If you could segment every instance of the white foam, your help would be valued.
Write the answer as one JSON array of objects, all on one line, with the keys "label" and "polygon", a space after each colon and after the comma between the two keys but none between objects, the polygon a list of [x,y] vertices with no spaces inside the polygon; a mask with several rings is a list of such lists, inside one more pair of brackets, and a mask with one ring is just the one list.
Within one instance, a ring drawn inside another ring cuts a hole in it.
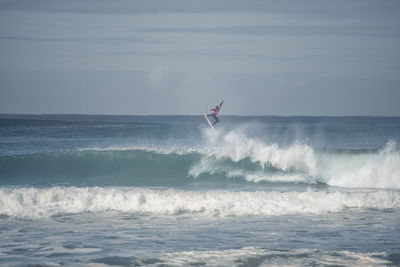
[{"label": "white foam", "polygon": [[[243,131],[239,130],[231,131],[225,134],[223,131],[205,131],[204,134],[206,144],[205,148],[201,151],[204,155],[202,159],[190,169],[189,174],[194,177],[198,177],[201,173],[211,173],[211,174],[223,172],[230,176],[241,175],[249,178],[250,181],[259,180],[270,180],[268,176],[260,179],[254,179],[255,176],[261,177],[260,173],[256,174],[247,172],[244,170],[240,173],[236,170],[230,169],[218,163],[218,160],[229,159],[234,162],[238,162],[244,159],[249,159],[252,163],[257,163],[263,168],[271,166],[280,170],[285,171],[294,170],[300,172],[304,172],[308,174],[308,178],[317,176],[318,172],[317,161],[312,148],[305,144],[295,143],[286,148],[279,147],[277,144],[266,144],[259,139],[247,137]],[[287,176],[281,176],[283,180],[287,180]],[[297,177],[295,180],[299,180]]]},{"label": "white foam", "polygon": [[297,170],[303,170],[313,175],[317,174],[316,162],[313,150],[305,144],[296,143],[287,148],[282,148],[275,144],[268,145],[258,139],[246,137],[246,134],[241,131],[231,131],[226,134],[215,135],[209,139],[208,147],[212,147],[216,149],[212,153],[218,157],[230,157],[233,161],[237,162],[245,158],[249,158],[253,162],[257,162],[264,168],[267,164],[285,171],[293,168]]},{"label": "white foam", "polygon": [[219,161],[209,157],[203,157],[202,159],[191,167],[189,171],[189,175],[195,178],[199,177],[201,174],[205,173],[213,175],[215,174],[222,173],[231,178],[239,178],[243,177],[250,182],[260,182],[264,181],[273,182],[285,182],[287,183],[292,182],[296,183],[301,182],[313,183],[317,182],[316,177],[313,177],[306,174],[275,174],[265,173],[262,171],[254,171],[243,169],[236,168],[233,166],[227,166],[220,163]]},{"label": "white foam", "polygon": [[290,192],[286,193],[258,191],[260,192],[204,191],[169,190],[134,188],[99,188],[53,187],[44,189],[34,188],[16,188],[12,189],[0,188],[0,215],[22,218],[36,218],[47,217],[60,214],[75,214],[85,212],[99,212],[114,211],[132,213],[163,215],[175,215],[183,213],[196,214],[202,216],[243,216],[254,215],[267,216],[291,214],[321,214],[342,211],[347,208],[400,209],[400,192],[383,190],[370,192]]},{"label": "white foam", "polygon": [[340,156],[336,155],[326,158],[322,160],[321,166],[325,166],[323,173],[324,177],[329,185],[350,188],[377,188],[400,189],[400,153],[396,149],[396,142],[391,141],[378,153],[374,153],[359,155],[344,155]]},{"label": "white foam", "polygon": [[147,260],[145,258],[158,259],[163,265],[172,266],[189,266],[193,265],[218,266],[307,266],[311,265],[360,266],[386,266],[393,263],[381,257],[387,257],[387,253],[376,252],[370,253],[358,253],[346,251],[326,251],[306,249],[300,249],[289,251],[283,251],[265,249],[257,247],[242,247],[244,248],[235,249],[195,251],[186,251],[148,255],[141,260],[135,259],[134,263],[139,265]]}]

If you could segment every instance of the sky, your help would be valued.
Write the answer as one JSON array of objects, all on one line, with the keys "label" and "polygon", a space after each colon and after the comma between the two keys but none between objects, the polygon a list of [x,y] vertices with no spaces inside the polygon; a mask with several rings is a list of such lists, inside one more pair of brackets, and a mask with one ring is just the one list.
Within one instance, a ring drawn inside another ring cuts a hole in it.
[{"label": "sky", "polygon": [[154,0],[0,0],[0,113],[61,114],[196,115],[225,100],[221,115],[335,116],[400,116],[400,0],[240,0],[236,1]]}]

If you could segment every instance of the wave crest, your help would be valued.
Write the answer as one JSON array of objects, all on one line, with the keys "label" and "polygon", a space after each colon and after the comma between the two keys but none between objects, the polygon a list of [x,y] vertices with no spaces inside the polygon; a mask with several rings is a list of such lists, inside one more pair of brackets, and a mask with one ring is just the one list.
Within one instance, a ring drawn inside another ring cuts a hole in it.
[{"label": "wave crest", "polygon": [[296,143],[287,148],[282,148],[275,144],[266,145],[262,140],[254,138],[250,138],[241,131],[231,131],[226,134],[215,130],[216,133],[208,134],[207,143],[207,147],[211,149],[207,153],[214,155],[218,158],[225,157],[229,157],[235,162],[248,158],[253,162],[259,163],[261,167],[272,166],[284,171],[292,169],[306,171],[312,175],[316,175],[318,171],[317,169],[316,160],[313,149],[306,144]]}]

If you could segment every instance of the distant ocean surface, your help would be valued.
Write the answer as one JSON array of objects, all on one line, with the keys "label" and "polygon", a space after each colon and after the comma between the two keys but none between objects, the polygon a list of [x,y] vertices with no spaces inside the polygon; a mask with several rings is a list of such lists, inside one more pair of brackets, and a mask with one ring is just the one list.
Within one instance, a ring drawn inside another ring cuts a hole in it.
[{"label": "distant ocean surface", "polygon": [[9,266],[42,265],[105,266],[109,265],[132,266],[381,266],[400,265],[400,117],[322,117],[220,116],[220,122],[213,131],[202,116],[125,116],[103,115],[0,115],[0,265]]}]

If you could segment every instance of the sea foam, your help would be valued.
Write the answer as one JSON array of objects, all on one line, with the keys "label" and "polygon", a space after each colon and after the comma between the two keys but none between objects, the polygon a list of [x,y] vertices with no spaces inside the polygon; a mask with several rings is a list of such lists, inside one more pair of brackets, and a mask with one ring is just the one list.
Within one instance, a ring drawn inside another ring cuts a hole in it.
[{"label": "sea foam", "polygon": [[52,187],[50,188],[0,188],[0,215],[21,218],[36,218],[49,217],[54,215],[73,214],[88,212],[95,213],[111,211],[156,215],[170,215],[191,214],[201,216],[269,216],[295,214],[320,214],[340,212],[347,208],[368,209],[400,209],[400,192],[383,190],[379,191],[351,192],[334,192],[316,191],[292,192],[238,191],[217,190],[207,191],[193,191],[170,189],[119,188],[87,187],[83,188],[73,187]]},{"label": "sea foam", "polygon": [[390,140],[383,149],[377,153],[370,153],[351,155],[335,155],[335,157],[330,156],[320,165],[325,166],[323,175],[329,185],[350,188],[385,188],[400,189],[400,154],[398,150],[396,150],[396,143]]},{"label": "sea foam", "polygon": [[260,139],[248,137],[243,131],[237,130],[239,131],[231,131],[227,133],[223,133],[222,131],[206,132],[206,147],[209,148],[208,154],[214,155],[218,158],[224,157],[228,157],[237,162],[245,158],[249,158],[253,162],[259,163],[261,167],[272,166],[281,169],[284,171],[291,169],[306,171],[312,175],[316,175],[318,170],[317,169],[314,152],[312,148],[305,144],[295,143],[286,148],[279,147],[277,144],[267,144]]}]

